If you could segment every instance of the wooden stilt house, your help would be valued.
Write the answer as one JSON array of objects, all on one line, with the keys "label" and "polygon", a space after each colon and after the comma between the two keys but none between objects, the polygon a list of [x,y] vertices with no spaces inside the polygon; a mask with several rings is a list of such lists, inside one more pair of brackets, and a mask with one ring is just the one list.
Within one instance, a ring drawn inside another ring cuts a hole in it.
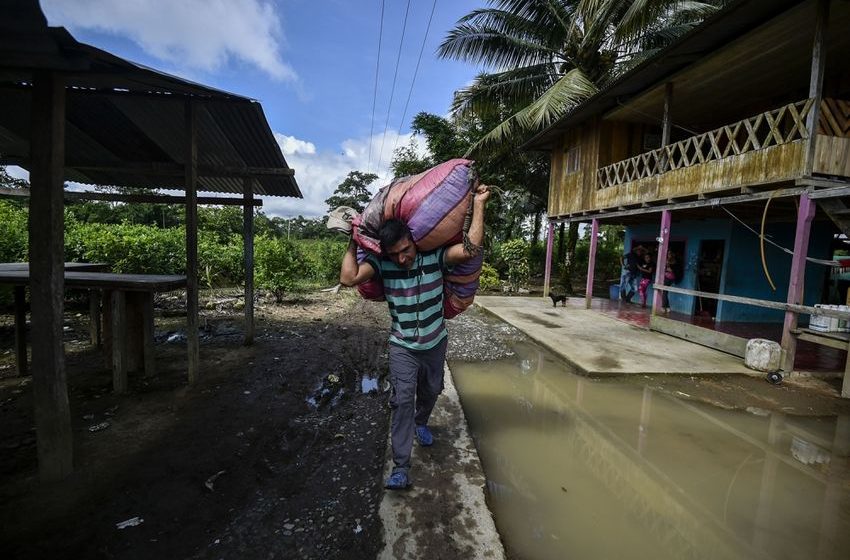
[{"label": "wooden stilt house", "polygon": [[[600,224],[626,225],[626,249],[638,243],[654,247],[657,263],[664,263],[670,249],[677,251],[685,273],[678,285],[664,286],[664,265],[655,268],[652,328],[742,353],[742,336],[720,341],[695,326],[674,321],[661,314],[661,291],[669,292],[672,310],[684,315],[707,314],[718,322],[781,323],[782,370],[794,371],[797,341],[802,339],[847,350],[848,333],[815,333],[807,328],[811,317],[830,316],[844,322],[850,315],[845,310],[815,308],[814,304],[847,303],[847,284],[837,281],[835,253],[850,247],[842,242],[850,232],[850,34],[850,2],[843,0],[735,0],[690,33],[622,75],[531,140],[525,148],[551,152],[546,288],[548,292],[554,225],[567,222],[591,223],[592,233],[587,302],[589,307],[594,277],[595,235]],[[845,374],[843,395],[850,398],[850,373]]]}]

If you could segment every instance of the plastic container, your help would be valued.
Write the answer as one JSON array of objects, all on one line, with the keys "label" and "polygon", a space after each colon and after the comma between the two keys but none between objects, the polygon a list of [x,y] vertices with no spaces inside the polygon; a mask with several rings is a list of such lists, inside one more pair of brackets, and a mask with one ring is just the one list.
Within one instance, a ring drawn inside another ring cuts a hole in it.
[{"label": "plastic container", "polygon": [[[839,332],[839,319],[835,317],[829,317],[829,327],[828,332]],[[840,306],[834,305],[827,306],[830,310],[837,311]]]},{"label": "plastic container", "polygon": [[[808,328],[811,330],[821,332],[827,332],[829,328],[829,318],[821,315],[817,315],[811,314]],[[825,306],[821,304],[815,304],[814,308],[822,308]]]},{"label": "plastic container", "polygon": [[619,284],[611,284],[613,285],[609,285],[609,298],[612,300],[619,300],[620,288]]}]

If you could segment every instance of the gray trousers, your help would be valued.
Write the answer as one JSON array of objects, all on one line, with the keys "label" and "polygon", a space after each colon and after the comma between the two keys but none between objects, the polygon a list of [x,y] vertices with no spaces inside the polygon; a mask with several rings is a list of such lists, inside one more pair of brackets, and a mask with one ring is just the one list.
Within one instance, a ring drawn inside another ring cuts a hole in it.
[{"label": "gray trousers", "polygon": [[401,471],[407,472],[410,467],[410,460],[415,426],[427,424],[437,399],[443,388],[444,365],[448,338],[444,338],[438,345],[431,349],[420,351],[410,350],[394,344],[389,344],[389,359],[390,381],[393,390],[390,402],[392,412],[391,433],[394,467],[392,472]]}]

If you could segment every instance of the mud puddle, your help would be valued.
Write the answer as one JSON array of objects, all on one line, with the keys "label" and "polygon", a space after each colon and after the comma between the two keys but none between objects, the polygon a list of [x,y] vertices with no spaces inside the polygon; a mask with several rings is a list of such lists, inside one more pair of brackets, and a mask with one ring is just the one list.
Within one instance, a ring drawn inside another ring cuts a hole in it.
[{"label": "mud puddle", "polygon": [[513,357],[483,363],[455,361],[450,365],[487,478],[489,504],[510,557],[543,559],[662,558],[848,558],[850,543],[850,416],[801,417],[754,407],[748,411],[728,410],[669,396],[647,386],[613,380],[596,380],[571,374],[564,364],[534,344],[515,342]]}]

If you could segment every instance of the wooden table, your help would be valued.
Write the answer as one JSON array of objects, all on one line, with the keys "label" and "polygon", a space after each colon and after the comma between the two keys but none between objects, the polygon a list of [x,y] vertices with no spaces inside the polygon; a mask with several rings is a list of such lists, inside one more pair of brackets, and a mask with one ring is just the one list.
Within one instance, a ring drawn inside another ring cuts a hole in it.
[{"label": "wooden table", "polygon": [[[102,290],[104,314],[103,343],[112,368],[114,391],[121,393],[127,390],[127,373],[144,367],[145,375],[152,375],[155,371],[153,329],[153,293],[167,291],[186,287],[186,277],[181,275],[151,275],[77,271],[65,271],[64,279],[65,287],[91,290],[93,296]],[[26,373],[25,310],[24,289],[29,283],[29,271],[25,269],[0,271],[0,284],[9,284],[15,286],[15,329],[18,372],[22,375]],[[100,298],[92,297],[92,323],[100,325]]]}]

